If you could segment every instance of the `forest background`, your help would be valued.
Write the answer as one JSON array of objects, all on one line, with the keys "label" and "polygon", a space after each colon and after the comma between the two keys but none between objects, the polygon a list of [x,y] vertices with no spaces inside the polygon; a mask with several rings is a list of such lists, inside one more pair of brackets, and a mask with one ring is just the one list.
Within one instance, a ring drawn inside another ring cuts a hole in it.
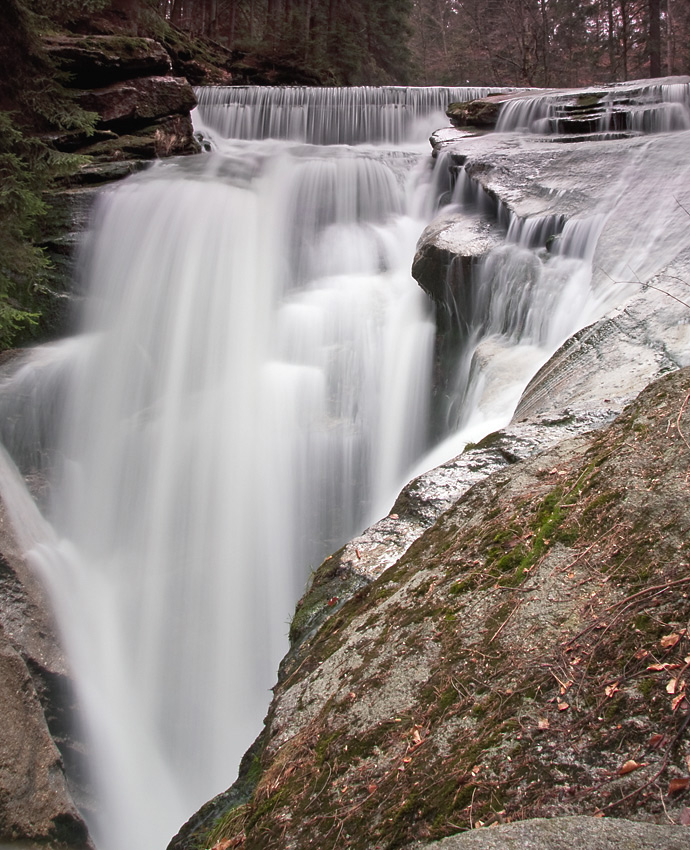
[{"label": "forest background", "polygon": [[79,169],[80,157],[56,149],[50,139],[64,131],[93,132],[99,117],[78,107],[68,77],[59,71],[43,48],[43,37],[54,32],[117,33],[153,37],[169,45],[184,42],[186,51],[210,55],[231,74],[238,63],[280,64],[283,78],[320,85],[482,85],[568,87],[690,72],[690,3],[686,0],[2,0],[0,7],[0,350],[46,335],[41,315],[50,301],[50,262],[42,244],[51,209],[44,193]]}]

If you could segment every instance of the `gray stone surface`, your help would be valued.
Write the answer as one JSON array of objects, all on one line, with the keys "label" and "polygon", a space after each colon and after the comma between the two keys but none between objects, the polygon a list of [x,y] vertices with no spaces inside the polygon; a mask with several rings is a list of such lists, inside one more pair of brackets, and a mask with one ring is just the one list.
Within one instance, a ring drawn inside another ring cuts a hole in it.
[{"label": "gray stone surface", "polygon": [[177,114],[188,114],[196,104],[196,98],[190,84],[183,78],[153,76],[118,82],[102,88],[85,91],[79,94],[78,101],[84,109],[95,111],[99,114],[100,124],[104,126],[143,123],[162,117]]},{"label": "gray stone surface", "polygon": [[[65,773],[65,758],[71,758],[76,767],[78,745],[73,738],[72,685],[64,657],[59,645],[49,604],[43,588],[21,555],[22,545],[15,537],[4,503],[0,500],[0,717],[3,721],[0,739],[0,843],[19,840],[46,843],[53,847],[88,848],[90,843],[86,826],[76,807]],[[32,514],[37,510],[28,505],[28,511]]]},{"label": "gray stone surface", "polygon": [[501,825],[491,828],[482,828],[450,837],[439,842],[409,845],[406,850],[686,850],[690,844],[690,829],[686,827],[640,823],[622,819],[573,816],[550,819],[537,819]]}]

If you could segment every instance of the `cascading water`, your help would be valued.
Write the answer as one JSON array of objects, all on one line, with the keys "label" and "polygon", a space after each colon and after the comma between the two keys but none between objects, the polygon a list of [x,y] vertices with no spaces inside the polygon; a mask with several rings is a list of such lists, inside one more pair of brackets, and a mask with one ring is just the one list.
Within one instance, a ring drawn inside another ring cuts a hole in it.
[{"label": "cascading water", "polygon": [[[409,174],[422,153],[265,143],[225,142],[218,153],[156,167],[101,197],[92,237],[85,246],[82,274],[90,289],[80,338],[42,349],[10,379],[1,403],[11,424],[28,411],[45,410],[35,424],[5,429],[4,438],[24,472],[51,458],[52,498],[46,510],[54,530],[34,541],[30,557],[50,585],[84,709],[97,808],[88,818],[99,848],[163,847],[191,811],[231,783],[241,756],[260,729],[279,661],[287,648],[287,622],[311,568],[391,503],[408,470],[427,445],[427,400],[434,327],[428,302],[409,274],[415,242],[424,223],[414,216],[415,192]],[[62,406],[63,426],[57,443],[47,424]]]},{"label": "cascading water", "polygon": [[306,87],[264,87],[235,86],[198,89],[199,111],[205,126],[224,138],[245,139],[290,139],[317,144],[400,143],[425,142],[430,130],[446,124],[445,111],[450,102],[472,100],[507,89],[486,87],[360,87],[315,89]]},{"label": "cascading water", "polygon": [[[447,364],[440,409],[436,411],[438,437],[445,437],[414,470],[418,474],[460,453],[468,442],[474,442],[507,424],[527,383],[567,337],[602,311],[602,299],[592,291],[592,256],[606,218],[604,214],[567,221],[561,216],[550,215],[521,219],[500,208],[494,212],[508,222],[504,244],[488,251],[467,277],[460,269],[460,282],[452,281],[458,269],[453,265],[448,269],[448,290],[460,292],[459,300],[447,305],[453,333],[452,360]],[[469,216],[490,205],[476,184],[471,190],[462,180],[458,182],[451,200],[457,202],[464,195]]]},{"label": "cascading water", "polygon": [[571,92],[539,91],[532,95],[505,103],[500,113],[497,128],[499,132],[521,131],[539,134],[595,132],[605,134],[610,132],[657,133],[690,129],[690,82],[685,78],[670,78],[666,81],[634,82],[593,89],[589,92],[581,90]]},{"label": "cascading water", "polygon": [[[300,92],[301,124],[293,112],[294,91],[239,89],[243,130],[224,122],[223,90],[201,91],[197,126],[215,138],[213,154],[158,166],[102,196],[81,272],[90,287],[81,337],[38,351],[5,385],[0,397],[6,425],[2,437],[21,469],[50,468],[52,483],[47,525],[36,533],[30,556],[50,586],[84,707],[98,809],[88,816],[98,846],[110,850],[163,847],[193,809],[230,784],[240,757],[259,730],[286,640],[287,621],[312,566],[386,509],[427,445],[434,328],[428,303],[409,273],[417,240],[441,187],[420,161],[428,151],[344,146],[365,136],[396,143],[442,101],[477,96],[467,89],[420,94],[403,123],[387,121],[386,128],[356,125],[350,138],[329,119],[310,137],[317,114],[306,102],[330,103],[328,92]],[[506,420],[533,368],[581,322],[568,292],[584,293],[589,285],[588,257],[566,248],[548,271],[535,252],[550,235],[568,243],[570,231],[560,220],[512,227],[510,247],[487,258],[485,282],[474,291],[467,344],[455,375],[455,397],[466,399],[464,412],[448,412],[449,428],[467,425],[491,394],[490,353],[538,350],[492,407]],[[222,139],[233,133],[339,143],[335,147]],[[48,426],[59,411],[63,425],[58,440]],[[496,421],[483,411],[484,434]],[[392,90],[396,116],[403,90]]]}]

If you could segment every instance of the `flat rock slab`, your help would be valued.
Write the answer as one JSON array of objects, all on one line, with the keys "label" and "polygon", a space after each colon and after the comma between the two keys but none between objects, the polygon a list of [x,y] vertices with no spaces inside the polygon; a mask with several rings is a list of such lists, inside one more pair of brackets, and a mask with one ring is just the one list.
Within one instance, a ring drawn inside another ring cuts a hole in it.
[{"label": "flat rock slab", "polygon": [[187,114],[196,104],[196,98],[190,84],[183,78],[153,76],[129,80],[102,88],[85,91],[78,96],[79,103],[83,108],[97,112],[103,125],[145,123],[157,118],[178,114]]},{"label": "flat rock slab", "polygon": [[537,819],[502,825],[494,828],[484,828],[455,836],[430,844],[417,844],[410,846],[407,850],[566,850],[651,850],[686,850],[690,844],[690,829],[683,827],[634,822],[622,819],[616,819],[576,816],[548,819]]},{"label": "flat rock slab", "polygon": [[171,73],[171,58],[161,44],[152,39],[127,36],[101,35],[70,35],[60,34],[45,37],[44,48],[57,62],[61,69],[72,75],[71,85],[89,88],[110,83],[120,80],[149,75],[165,75]]}]

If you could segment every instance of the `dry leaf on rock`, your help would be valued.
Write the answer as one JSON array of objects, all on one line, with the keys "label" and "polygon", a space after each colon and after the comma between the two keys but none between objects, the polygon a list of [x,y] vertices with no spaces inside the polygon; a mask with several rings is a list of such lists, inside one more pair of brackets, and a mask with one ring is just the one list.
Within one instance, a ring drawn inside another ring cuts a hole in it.
[{"label": "dry leaf on rock", "polygon": [[671,780],[670,780],[667,793],[670,795],[676,793],[687,790],[690,786],[690,777],[677,777]]},{"label": "dry leaf on rock", "polygon": [[617,691],[619,690],[618,683],[605,687],[605,693],[608,698],[612,698]]},{"label": "dry leaf on rock", "polygon": [[620,767],[618,771],[618,775],[623,776],[645,766],[645,763],[639,763],[634,760],[628,760]]},{"label": "dry leaf on rock", "polygon": [[685,692],[683,691],[674,698],[671,703],[671,709],[675,712],[679,705],[682,703],[686,696]]},{"label": "dry leaf on rock", "polygon": [[649,741],[648,747],[655,749],[659,747],[665,740],[665,736],[658,733],[653,735]]},{"label": "dry leaf on rock", "polygon": [[666,649],[674,647],[681,640],[681,635],[677,633],[671,633],[661,638],[660,643],[661,647]]}]

